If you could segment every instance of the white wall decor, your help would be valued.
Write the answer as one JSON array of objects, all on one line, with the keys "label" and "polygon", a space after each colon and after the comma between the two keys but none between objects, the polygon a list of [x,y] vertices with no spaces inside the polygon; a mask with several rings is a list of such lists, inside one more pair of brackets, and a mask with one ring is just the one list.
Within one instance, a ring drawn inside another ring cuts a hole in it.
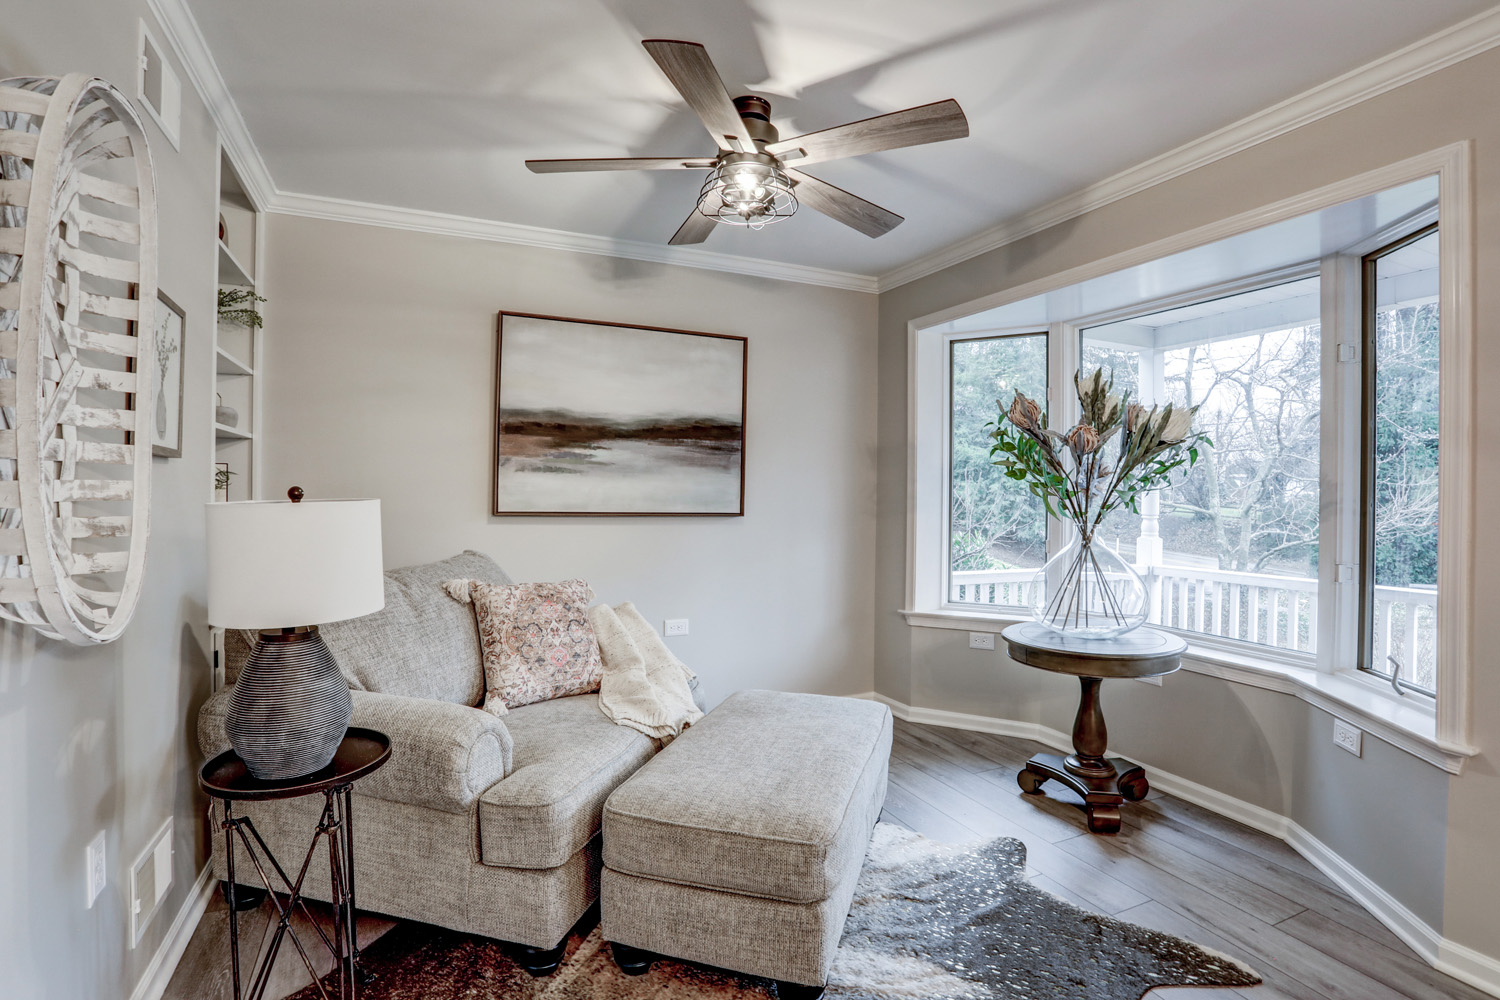
[{"label": "white wall decor", "polygon": [[31,625],[44,635],[83,645],[114,641],[128,625],[139,596],[148,529],[155,354],[136,333],[155,330],[157,223],[151,163],[140,121],[125,96],[101,79],[75,73],[65,77],[14,78],[0,83],[0,300],[0,617]]}]

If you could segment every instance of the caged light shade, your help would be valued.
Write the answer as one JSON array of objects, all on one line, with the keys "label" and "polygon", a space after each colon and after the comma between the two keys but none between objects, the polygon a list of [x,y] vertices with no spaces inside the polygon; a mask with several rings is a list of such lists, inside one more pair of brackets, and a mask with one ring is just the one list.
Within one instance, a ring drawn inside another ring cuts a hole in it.
[{"label": "caged light shade", "polygon": [[385,606],[379,499],[340,499],[334,500],[218,502],[206,505],[208,572],[208,624],[237,629],[276,629],[346,620],[379,611]]}]

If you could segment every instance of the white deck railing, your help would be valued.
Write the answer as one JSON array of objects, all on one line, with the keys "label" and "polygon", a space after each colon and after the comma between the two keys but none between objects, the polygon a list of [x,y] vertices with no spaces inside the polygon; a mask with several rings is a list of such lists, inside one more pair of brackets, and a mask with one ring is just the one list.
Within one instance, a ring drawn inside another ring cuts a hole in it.
[{"label": "white deck railing", "polygon": [[[1316,645],[1318,605],[1316,579],[1171,566],[1158,568],[1147,579],[1150,608],[1148,621],[1178,629],[1262,644],[1276,648],[1312,652]],[[1428,588],[1376,587],[1373,662],[1381,671],[1390,671],[1390,656],[1401,662],[1403,679],[1430,689],[1436,684],[1436,591]],[[989,571],[958,571],[951,574],[950,600],[960,603],[1029,607],[1035,569]]]}]

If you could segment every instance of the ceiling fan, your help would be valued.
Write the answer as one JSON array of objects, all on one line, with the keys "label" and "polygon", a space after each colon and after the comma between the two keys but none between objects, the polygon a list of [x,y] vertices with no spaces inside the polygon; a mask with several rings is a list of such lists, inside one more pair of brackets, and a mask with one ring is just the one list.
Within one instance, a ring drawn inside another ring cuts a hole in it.
[{"label": "ceiling fan", "polygon": [[693,211],[669,241],[673,245],[702,243],[718,223],[758,228],[791,216],[801,203],[871,237],[879,237],[901,223],[904,218],[808,174],[801,167],[820,162],[969,136],[968,121],[956,101],[949,99],[782,140],[770,119],[770,102],[760,96],[748,95],[731,99],[703,45],[678,40],[647,39],[642,44],[709,131],[718,149],[714,156],[526,160],[529,169],[537,173],[615,170],[710,170]]}]

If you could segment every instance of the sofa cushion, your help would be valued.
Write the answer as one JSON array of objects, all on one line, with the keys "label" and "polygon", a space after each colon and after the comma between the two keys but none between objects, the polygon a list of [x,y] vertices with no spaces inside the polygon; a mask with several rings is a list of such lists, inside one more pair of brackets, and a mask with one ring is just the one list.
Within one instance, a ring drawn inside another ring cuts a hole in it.
[{"label": "sofa cushion", "polygon": [[848,885],[856,876],[885,795],[892,730],[890,709],[873,701],[771,691],[738,691],[675,740],[610,796],[604,814],[605,865],[613,871],[688,885],[800,903],[821,902]]},{"label": "sofa cushion", "polygon": [[480,860],[489,865],[547,870],[562,864],[600,831],[602,806],[612,791],[656,753],[659,743],[631,729],[614,725],[600,711],[597,695],[589,694],[536,703],[511,710],[504,718],[512,740],[511,773],[479,797]]},{"label": "sofa cushion", "polygon": [[483,672],[478,635],[472,610],[449,597],[442,588],[443,582],[459,576],[503,584],[512,582],[488,556],[470,550],[442,561],[391,570],[385,574],[385,608],[365,617],[320,626],[320,631],[352,689],[476,706],[483,695]]},{"label": "sofa cushion", "polygon": [[575,579],[556,582],[493,585],[473,580],[449,580],[443,588],[456,599],[472,604],[479,634],[485,681],[484,710],[501,717],[511,708],[598,691],[602,673],[601,652],[586,612],[594,593],[584,580]]}]

